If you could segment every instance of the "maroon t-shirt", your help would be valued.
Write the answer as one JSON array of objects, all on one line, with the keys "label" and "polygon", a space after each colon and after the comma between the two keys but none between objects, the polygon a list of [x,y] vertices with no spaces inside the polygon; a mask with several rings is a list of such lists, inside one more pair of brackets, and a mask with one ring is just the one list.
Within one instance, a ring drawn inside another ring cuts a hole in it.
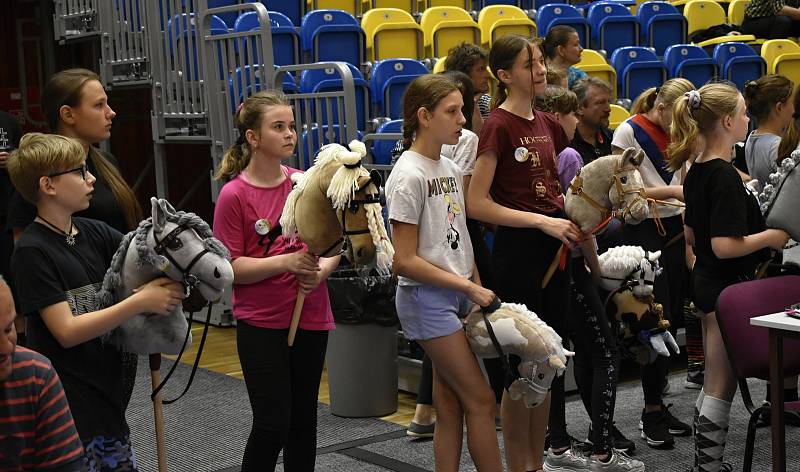
[{"label": "maroon t-shirt", "polygon": [[497,107],[489,115],[482,128],[477,153],[478,157],[487,152],[492,151],[497,155],[497,164],[490,192],[494,201],[503,206],[514,209],[547,214],[554,214],[563,210],[563,196],[558,179],[557,166],[557,155],[570,144],[565,133],[553,115],[535,110],[533,120],[526,119]]}]

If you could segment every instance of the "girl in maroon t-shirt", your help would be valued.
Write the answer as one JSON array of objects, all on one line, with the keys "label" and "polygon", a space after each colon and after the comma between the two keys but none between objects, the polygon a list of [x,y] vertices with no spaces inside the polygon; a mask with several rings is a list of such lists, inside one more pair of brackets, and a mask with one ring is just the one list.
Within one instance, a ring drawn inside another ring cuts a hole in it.
[{"label": "girl in maroon t-shirt", "polygon": [[[494,244],[493,261],[498,295],[506,302],[524,303],[564,337],[565,331],[565,316],[569,303],[570,269],[556,272],[545,289],[541,289],[542,278],[561,244],[579,240],[583,236],[578,227],[564,217],[562,192],[558,180],[556,157],[569,143],[561,126],[552,115],[532,110],[532,98],[546,88],[546,70],[538,41],[515,35],[506,35],[496,40],[489,54],[489,65],[499,84],[492,111],[482,127],[475,166],[467,199],[467,210],[470,218],[499,225]],[[504,395],[502,406],[503,432],[508,466],[511,471],[541,470],[545,430],[549,422],[552,463],[555,467],[574,466],[588,468],[587,459],[570,452],[570,440],[566,433],[563,376],[552,380],[550,411],[546,405],[528,410],[523,403]]]}]

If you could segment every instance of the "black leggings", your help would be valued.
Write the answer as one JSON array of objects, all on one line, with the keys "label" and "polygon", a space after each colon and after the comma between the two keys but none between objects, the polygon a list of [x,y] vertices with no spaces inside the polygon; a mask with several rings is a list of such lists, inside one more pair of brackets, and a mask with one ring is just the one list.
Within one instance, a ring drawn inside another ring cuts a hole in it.
[{"label": "black leggings", "polygon": [[[684,239],[674,239],[683,233],[682,217],[678,215],[661,219],[666,232],[666,236],[661,236],[653,219],[647,219],[637,225],[624,225],[623,230],[624,244],[641,246],[647,251],[661,251],[659,262],[664,271],[655,280],[653,293],[656,302],[663,305],[664,317],[671,321],[670,331],[675,332],[677,322],[682,321],[682,315],[684,295],[684,280],[686,269]],[[669,367],[669,358],[662,356],[656,356],[656,360],[650,364],[642,366],[641,373],[645,405],[661,405],[664,383]]]},{"label": "black leggings", "polygon": [[[541,289],[541,281],[561,245],[560,241],[547,235],[540,230],[499,227],[495,237],[492,262],[498,296],[505,302],[521,303],[525,305],[556,331],[566,341],[566,321],[570,300],[570,258],[564,271],[557,269],[545,288]],[[566,431],[564,385],[564,375],[553,378],[551,386],[551,402],[548,427],[550,435],[551,447],[556,449],[570,446],[570,440]]]},{"label": "black leggings", "polygon": [[619,365],[619,352],[601,300],[590,273],[586,270],[582,259],[577,259],[573,265],[572,274],[572,299],[569,314],[568,325],[575,352],[574,361],[575,380],[583,403],[592,423],[592,433],[593,453],[598,454],[608,453],[613,445],[612,427],[615,405]]},{"label": "black leggings", "polygon": [[796,21],[785,15],[771,16],[751,19],[746,17],[742,24],[742,32],[745,34],[751,34],[759,38],[770,39],[785,39],[791,36],[794,37],[800,36],[800,21]]},{"label": "black leggings", "polygon": [[313,471],[315,466],[317,429],[317,401],[320,381],[327,345],[328,331],[315,331],[298,329],[293,347],[287,347],[288,329],[269,329],[255,327],[239,320],[237,324],[237,348],[253,413],[253,425],[247,442],[241,472],[274,470],[280,451],[284,450],[283,463],[286,471]]}]

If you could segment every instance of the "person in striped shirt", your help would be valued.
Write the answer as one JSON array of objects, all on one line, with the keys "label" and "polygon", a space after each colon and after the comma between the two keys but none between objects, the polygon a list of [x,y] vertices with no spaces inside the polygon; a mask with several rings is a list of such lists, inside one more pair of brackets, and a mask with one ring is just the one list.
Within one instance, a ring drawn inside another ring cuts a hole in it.
[{"label": "person in striped shirt", "polygon": [[0,276],[0,471],[29,471],[70,472],[83,470],[83,447],[75,427],[68,403],[58,376],[47,358],[38,353],[16,345],[17,336],[14,324],[15,310],[10,289]]}]

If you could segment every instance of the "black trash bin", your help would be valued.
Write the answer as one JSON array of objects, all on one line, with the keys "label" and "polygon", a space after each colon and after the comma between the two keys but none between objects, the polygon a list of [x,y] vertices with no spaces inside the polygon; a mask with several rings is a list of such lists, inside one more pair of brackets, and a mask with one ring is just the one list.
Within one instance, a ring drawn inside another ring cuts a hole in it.
[{"label": "black trash bin", "polygon": [[376,417],[389,415],[397,411],[397,344],[396,337],[398,321],[394,303],[396,280],[393,276],[381,276],[374,272],[361,276],[359,271],[351,269],[340,269],[331,274],[327,282],[336,329],[330,333],[327,350],[327,365],[331,413],[343,417]]}]

